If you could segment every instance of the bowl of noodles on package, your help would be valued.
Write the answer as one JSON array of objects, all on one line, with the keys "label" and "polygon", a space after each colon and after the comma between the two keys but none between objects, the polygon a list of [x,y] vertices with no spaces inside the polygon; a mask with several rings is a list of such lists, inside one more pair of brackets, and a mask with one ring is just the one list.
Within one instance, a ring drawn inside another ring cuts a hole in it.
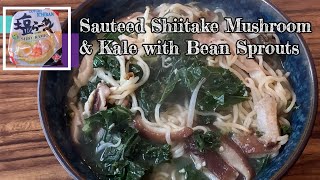
[{"label": "bowl of noodles on package", "polygon": [[20,11],[15,14],[12,21],[9,39],[8,49],[9,53],[10,61],[14,64],[18,66],[20,65],[25,66],[43,66],[62,46],[62,37],[61,28],[60,24],[59,19],[56,13],[49,9],[43,9],[41,10],[36,10]]}]

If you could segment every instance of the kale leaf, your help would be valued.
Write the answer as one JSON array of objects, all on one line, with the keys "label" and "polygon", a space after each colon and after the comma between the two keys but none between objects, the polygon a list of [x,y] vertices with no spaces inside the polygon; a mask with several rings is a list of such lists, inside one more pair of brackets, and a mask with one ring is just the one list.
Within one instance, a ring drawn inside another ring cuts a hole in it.
[{"label": "kale leaf", "polygon": [[[112,55],[102,55],[97,52],[94,57],[93,62],[93,68],[100,68],[102,67],[109,71],[111,71],[110,72],[115,80],[119,80],[120,78],[120,64],[116,57]],[[134,74],[140,78],[143,76],[143,72],[140,66],[136,64],[130,64],[129,69],[129,71],[134,73]],[[118,32],[114,33],[107,33],[103,35],[104,39],[112,40],[118,42],[116,43],[120,43],[120,41],[118,37],[123,33],[119,33]],[[128,35],[128,33],[124,33],[126,35]]]},{"label": "kale leaf", "polygon": [[204,132],[198,130],[193,133],[192,138],[193,138],[197,149],[201,152],[203,152],[208,149],[209,150],[214,150],[220,147],[220,141],[221,133],[217,131],[207,131],[206,133],[202,133]]},{"label": "kale leaf", "polygon": [[130,161],[129,164],[128,169],[127,167],[127,172],[125,180],[134,180],[141,179],[144,174],[145,174],[146,169],[141,166],[138,164]]},{"label": "kale leaf", "polygon": [[139,144],[139,148],[136,148],[133,154],[136,160],[138,161],[145,166],[149,167],[152,166],[160,164],[168,161],[172,158],[171,155],[170,149],[170,145],[166,144],[162,145],[156,144],[151,143],[145,140],[142,140]]},{"label": "kale leaf", "polygon": [[164,101],[170,94],[175,88],[176,84],[180,81],[179,76],[178,74],[171,73],[169,77],[166,79],[165,83],[165,87],[162,93],[160,100],[159,99],[158,103],[162,104]]},{"label": "kale leaf", "polygon": [[184,168],[185,174],[185,180],[196,180],[194,179],[201,180],[209,180],[209,179],[204,173],[199,170],[197,170],[193,165],[189,165]]},{"label": "kale leaf", "polygon": [[139,97],[137,97],[139,105],[143,110],[145,114],[146,118],[147,117],[152,114],[153,114],[153,112],[157,103],[161,98],[162,93],[158,93],[161,92],[162,92],[164,87],[163,86],[160,81],[156,81],[151,83],[148,81],[149,83],[141,88],[137,95]]},{"label": "kale leaf", "polygon": [[247,100],[248,93],[243,83],[234,75],[228,70],[220,67],[200,66],[197,64],[193,64],[189,67],[184,69],[179,70],[180,77],[183,84],[192,91],[196,86],[202,78],[207,78],[206,82],[202,86],[198,95],[197,105],[197,109],[203,111],[211,111],[216,109],[220,107],[225,107],[233,105],[241,102]]},{"label": "kale leaf", "polygon": [[[100,55],[97,53],[94,57],[93,64],[93,68],[101,68],[101,67],[109,71],[111,71],[110,72],[115,80],[119,80],[120,78],[120,64],[116,57],[111,55]],[[130,64],[129,67],[129,72],[133,72],[135,76],[137,76],[141,79],[143,75],[143,73],[142,69],[139,65],[135,64]]]},{"label": "kale leaf", "polygon": [[180,50],[179,54],[181,54],[181,56],[187,53],[187,47],[188,49],[187,45],[186,40],[188,40],[192,39],[192,33],[168,33],[165,38],[165,40],[171,40],[176,44],[179,46],[179,50]]},{"label": "kale leaf", "polygon": [[[210,111],[215,110],[218,108],[224,108],[239,103],[248,99],[248,93],[243,83],[234,75],[229,70],[218,67],[213,67],[207,66],[206,56],[200,55],[186,56],[185,53],[187,49],[185,41],[192,38],[192,33],[182,33],[176,34],[170,33],[165,36],[165,40],[172,40],[177,44],[178,44],[181,51],[179,56],[168,56],[164,55],[157,58],[153,57],[153,61],[147,60],[147,62],[152,72],[149,79],[139,91],[138,89],[137,97],[139,102],[139,106],[143,109],[147,117],[154,113],[154,108],[157,103],[163,104],[164,102],[169,103],[177,102],[177,97],[172,96],[171,94],[188,95],[184,97],[189,97],[200,80],[205,77],[207,79],[201,88],[198,95],[196,109],[203,111]],[[166,68],[162,66],[162,59],[166,59],[170,58],[171,67]],[[158,61],[154,61],[155,58]]]},{"label": "kale leaf", "polygon": [[173,164],[174,164],[179,173],[184,174],[185,179],[188,180],[192,180],[196,179],[203,180],[209,180],[209,178],[201,171],[196,169],[194,165],[194,164],[190,158],[182,157],[179,158],[174,160],[173,159]]},{"label": "kale leaf", "polygon": [[292,130],[291,126],[287,125],[282,125],[280,126],[281,134],[281,135],[285,135],[286,134],[290,135],[292,131]]},{"label": "kale leaf", "polygon": [[145,173],[145,172],[150,170],[155,166],[163,162],[169,161],[171,158],[170,145],[166,144],[154,144],[140,137],[137,129],[130,127],[130,123],[133,117],[129,109],[120,106],[116,106],[104,111],[101,111],[85,119],[85,123],[82,130],[87,134],[94,134],[98,129],[102,128],[105,130],[103,136],[97,143],[96,151],[98,152],[97,164],[97,174],[105,179],[119,179],[123,180],[140,179]]},{"label": "kale leaf", "polygon": [[129,132],[121,135],[121,144],[116,147],[109,147],[105,149],[100,158],[100,167],[103,171],[102,175],[115,178],[121,176],[120,180],[121,179],[139,179],[144,175],[146,171],[152,170],[153,167],[163,162],[169,161],[171,158],[170,145],[164,144],[166,145],[153,144],[145,140],[140,138],[136,130],[128,126],[125,131]]},{"label": "kale leaf", "polygon": [[122,129],[128,125],[128,122],[132,120],[133,115],[131,111],[121,106],[116,106],[103,111],[101,111],[93,115],[86,119],[85,120],[84,125],[82,129],[85,133],[91,133],[93,129],[98,126],[102,127],[105,129],[109,129],[109,127],[113,124],[116,126],[111,130],[117,130]]},{"label": "kale leaf", "polygon": [[210,125],[210,124],[212,125],[215,120],[216,122],[216,117],[214,116],[199,116],[197,119],[197,125]]},{"label": "kale leaf", "polygon": [[256,174],[257,174],[263,169],[264,169],[271,159],[271,158],[269,155],[261,158],[249,158],[249,162],[255,170]]},{"label": "kale leaf", "polygon": [[[196,109],[202,111],[210,111],[230,106],[239,103],[248,99],[248,93],[243,83],[234,75],[229,70],[218,67],[213,67],[205,66],[198,62],[192,64],[188,67],[184,67],[184,63],[180,64],[183,60],[176,60],[171,71],[165,70],[167,71],[162,70],[162,77],[155,80],[149,80],[138,92],[138,99],[140,107],[143,109],[147,117],[152,114],[157,103],[174,102],[177,97],[169,98],[171,94],[190,95],[200,80],[204,77],[207,79],[200,89],[197,100]],[[177,93],[177,90],[185,90],[184,94]],[[180,70],[176,67],[180,67]]]},{"label": "kale leaf", "polygon": [[100,158],[100,160],[104,162],[113,163],[120,160],[124,160],[125,159],[125,155],[129,155],[128,151],[129,152],[133,150],[130,149],[136,144],[132,144],[138,142],[134,140],[138,137],[138,131],[135,129],[130,127],[126,127],[123,131],[122,133],[112,133],[108,132],[107,137],[104,141],[105,142],[115,144],[120,140],[122,140],[121,141],[120,145],[115,147],[111,146],[105,148]]},{"label": "kale leaf", "polygon": [[[100,179],[113,180],[138,180],[142,178],[142,177],[145,173],[145,169],[138,164],[128,160],[120,160],[122,161],[115,162],[112,164],[105,164],[107,165],[99,168],[101,168],[99,174],[100,172]],[[101,171],[102,169],[103,167],[103,171]]]},{"label": "kale leaf", "polygon": [[120,66],[119,62],[115,56],[109,55],[101,55],[98,53],[96,53],[93,60],[93,68],[98,68],[102,67],[107,70],[111,73],[114,79],[119,80],[120,78]]},{"label": "kale leaf", "polygon": [[84,103],[88,100],[88,98],[91,93],[91,92],[95,90],[99,82],[100,84],[101,80],[102,79],[98,78],[93,82],[88,81],[90,82],[85,86],[81,87],[79,93],[79,97],[81,102]]},{"label": "kale leaf", "polygon": [[122,33],[116,32],[114,33],[108,33],[104,34],[103,38],[109,40],[113,40],[119,43],[120,41],[118,37],[121,35],[122,35]]}]

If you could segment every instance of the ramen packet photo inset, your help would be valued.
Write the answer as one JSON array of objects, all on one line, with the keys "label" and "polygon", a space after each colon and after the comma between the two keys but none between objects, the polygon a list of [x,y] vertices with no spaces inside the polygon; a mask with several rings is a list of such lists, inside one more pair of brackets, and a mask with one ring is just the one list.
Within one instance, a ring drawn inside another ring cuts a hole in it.
[{"label": "ramen packet photo inset", "polygon": [[44,65],[47,61],[51,59],[62,46],[62,34],[60,22],[58,17],[56,13],[49,9],[43,9],[39,10],[19,11],[13,17],[11,27],[9,39],[8,49],[9,53],[10,61],[17,66],[35,66],[40,67]]}]

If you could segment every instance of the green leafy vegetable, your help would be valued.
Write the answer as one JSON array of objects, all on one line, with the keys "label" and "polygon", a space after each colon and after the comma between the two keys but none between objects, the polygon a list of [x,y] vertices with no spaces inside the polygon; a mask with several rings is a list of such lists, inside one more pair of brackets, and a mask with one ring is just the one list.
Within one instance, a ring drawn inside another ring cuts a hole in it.
[{"label": "green leafy vegetable", "polygon": [[104,34],[103,38],[104,36],[104,39],[110,40],[113,40],[119,43],[120,41],[118,37],[123,34],[119,32],[114,32],[116,33],[108,33]]},{"label": "green leafy vegetable", "polygon": [[179,46],[180,54],[182,55],[186,54],[187,50],[187,43],[184,41],[187,40],[192,39],[192,33],[168,33],[165,38],[166,40],[170,40],[175,41],[173,42]]},{"label": "green leafy vegetable", "polygon": [[197,124],[200,125],[210,125],[211,123],[211,126],[216,119],[216,117],[214,116],[199,116],[197,120]]},{"label": "green leafy vegetable", "polygon": [[[163,162],[165,162],[171,159],[170,145],[159,145],[151,144],[145,140],[141,139],[136,132],[134,132],[135,129],[128,127],[130,133],[123,135],[121,139],[123,142],[117,147],[109,147],[105,149],[100,160],[101,166],[107,168],[104,174],[109,176],[112,175],[117,176],[122,175],[120,176],[125,177],[120,179],[138,179],[144,175],[146,171],[150,170],[155,166]],[[124,165],[118,162],[130,163]]]},{"label": "green leafy vegetable", "polygon": [[269,162],[271,158],[270,156],[265,156],[267,157],[257,158],[250,158],[249,161],[252,166],[252,168],[253,166],[257,175],[262,169],[264,169]]},{"label": "green leafy vegetable", "polygon": [[197,170],[194,166],[190,165],[189,165],[184,168],[185,174],[185,179],[188,180],[196,180],[194,179],[201,180],[209,180],[209,179],[204,173],[199,170]]},{"label": "green leafy vegetable", "polygon": [[115,56],[109,55],[101,55],[98,53],[96,53],[93,60],[93,68],[98,68],[102,67],[109,71],[111,71],[110,72],[114,78],[114,79],[119,80],[120,78],[120,66],[119,62]]},{"label": "green leafy vegetable", "polygon": [[[93,68],[98,68],[102,67],[109,71],[111,71],[110,72],[114,78],[114,79],[119,80],[120,78],[120,64],[116,57],[112,55],[101,55],[97,52],[94,57],[93,62]],[[134,73],[136,75],[134,76],[139,76],[140,78],[143,76],[143,72],[140,66],[136,64],[130,64],[129,69],[129,71]],[[109,40],[113,40],[119,43],[120,43],[118,36],[122,34],[120,33],[106,33],[104,36],[104,38]]]},{"label": "green leafy vegetable", "polygon": [[142,58],[145,62],[151,64],[149,63],[154,63],[158,62],[158,56],[156,55],[148,55],[150,56],[144,55]]},{"label": "green leafy vegetable", "polygon": [[138,130],[129,126],[129,124],[132,120],[132,113],[126,108],[119,106],[114,107],[97,113],[86,119],[83,130],[86,134],[95,134],[96,130],[102,128],[106,131],[101,139],[100,139],[96,148],[99,156],[97,163],[99,177],[105,177],[105,179],[119,179],[123,180],[139,179],[145,174],[145,172],[151,169],[155,166],[163,162],[169,161],[171,158],[170,145],[154,144],[142,138],[138,135]]},{"label": "green leafy vegetable", "polygon": [[[100,167],[100,179],[113,180],[138,180],[142,178],[142,177],[145,173],[145,169],[139,165],[131,161],[127,160],[121,160],[110,165],[109,163],[107,166]],[[105,171],[101,171],[103,168],[104,170]]]},{"label": "green leafy vegetable", "polygon": [[196,180],[209,180],[209,178],[201,171],[196,169],[194,165],[194,164],[190,158],[180,157],[182,158],[175,159],[173,162],[173,163],[177,169],[179,173],[183,174],[186,180]]},{"label": "green leafy vegetable", "polygon": [[201,131],[195,131],[193,135],[192,135],[196,146],[197,148],[200,152],[204,152],[206,149],[210,150],[214,150],[220,147],[220,140],[221,134],[220,132],[208,131],[205,133],[204,133]]},{"label": "green leafy vegetable", "polygon": [[[121,139],[121,144],[116,147],[109,147],[105,148],[100,158],[100,162],[102,169],[107,170],[102,173],[112,179],[116,178],[123,179],[140,179],[145,173],[149,169],[158,163],[163,162],[163,157],[167,158],[166,153],[170,158],[170,146],[166,145],[151,145],[147,142],[141,139],[138,135],[138,131],[135,129],[130,127],[126,127],[125,131],[119,135],[119,133],[109,134],[107,135],[111,137],[106,139],[106,142],[115,144],[114,139]],[[139,160],[139,156],[148,158],[146,160],[148,163]],[[132,154],[138,151],[140,153],[138,157],[137,154]],[[142,143],[145,147],[140,147]],[[169,160],[168,158],[164,160]]]},{"label": "green leafy vegetable", "polygon": [[185,69],[179,70],[180,76],[182,81],[184,85],[192,91],[203,77],[207,79],[200,90],[200,92],[198,95],[197,108],[202,111],[211,111],[219,107],[226,107],[247,100],[248,94],[243,83],[235,76],[228,70],[219,67],[201,66],[196,64],[192,64],[191,66]]},{"label": "green leafy vegetable", "polygon": [[129,162],[129,165],[127,170],[127,174],[125,179],[128,180],[132,180],[141,179],[144,174],[146,169],[135,163],[131,162]]},{"label": "green leafy vegetable", "polygon": [[90,133],[95,127],[99,126],[108,129],[113,123],[116,127],[112,129],[115,130],[122,129],[127,126],[128,122],[132,120],[132,113],[126,108],[120,106],[116,106],[103,111],[101,111],[93,115],[86,119],[84,125],[82,129],[85,133]]},{"label": "green leafy vegetable", "polygon": [[165,87],[163,91],[162,95],[158,103],[160,103],[160,104],[164,102],[164,101],[170,94],[174,89],[176,85],[179,82],[180,78],[179,80],[179,75],[177,74],[171,73],[166,82],[165,83]]},{"label": "green leafy vegetable", "polygon": [[137,147],[135,151],[133,154],[135,155],[135,159],[136,159],[142,164],[144,164],[144,166],[152,166],[157,165],[170,160],[172,158],[171,156],[170,149],[170,145],[166,144],[160,146],[156,144],[153,144],[149,142],[145,141],[140,141],[138,149]]},{"label": "green leafy vegetable", "polygon": [[[172,94],[187,95],[184,97],[190,97],[193,90],[201,79],[201,78],[205,77],[207,80],[202,86],[198,94],[196,109],[202,111],[211,111],[220,108],[224,108],[239,103],[248,99],[248,93],[243,82],[234,75],[229,70],[218,67],[210,67],[201,62],[202,57],[199,56],[200,60],[191,56],[186,59],[181,59],[181,57],[177,57],[171,56],[172,62],[172,67],[167,69],[163,68],[160,63],[153,63],[148,65],[156,72],[159,72],[157,76],[151,77],[138,93],[138,98],[139,104],[147,115],[153,114],[155,106],[158,103],[162,104],[166,102],[170,103],[177,102],[177,97],[170,98]],[[181,90],[185,91],[180,94]],[[180,93],[176,93],[178,89]]]},{"label": "green leafy vegetable", "polygon": [[108,133],[108,137],[103,141],[110,143],[115,144],[120,140],[121,140],[121,144],[119,146],[115,147],[110,146],[110,147],[105,148],[100,158],[101,161],[104,161],[109,163],[113,163],[120,160],[124,160],[125,154],[128,154],[127,151],[131,151],[132,143],[137,138],[138,134],[137,135],[138,131],[136,129],[132,128],[126,128],[123,133],[113,133],[115,134]]},{"label": "green leafy vegetable", "polygon": [[[139,105],[144,111],[145,115],[149,118],[154,115],[154,110],[157,103],[166,104],[181,102],[179,98],[190,98],[193,91],[199,82],[204,76],[207,80],[201,87],[198,94],[196,108],[202,111],[210,111],[220,108],[224,108],[243,101],[247,99],[248,92],[242,82],[228,70],[222,68],[206,66],[206,56],[188,56],[182,55],[180,56],[169,56],[171,65],[167,68],[162,66],[162,61],[156,56],[146,60],[150,68],[151,73],[149,79],[142,87],[138,89],[137,96]],[[98,130],[104,128],[104,134],[102,138],[96,142],[98,154],[97,167],[100,169],[99,174],[106,179],[138,179],[142,177],[154,167],[164,162],[169,162],[172,158],[170,150],[170,145],[164,144],[155,144],[145,140],[139,136],[138,131],[130,126],[132,119],[132,114],[127,108],[116,106],[107,110],[99,112],[86,119],[84,124],[83,131],[87,134],[95,135]],[[220,132],[209,131],[205,133],[201,131],[196,131],[192,136],[197,149],[201,152],[208,150],[214,150],[220,146]],[[102,55],[96,54],[94,57],[93,67],[97,68],[101,67],[111,72],[113,76],[116,80],[120,79],[120,65],[115,56]],[[208,179],[202,171],[196,170],[192,162],[180,165],[182,172],[187,179]],[[185,40],[192,38],[192,34],[184,33],[178,35],[170,34],[165,38],[184,44],[180,46],[182,52],[186,51]],[[142,78],[143,74],[141,67],[133,63],[129,65],[129,71]],[[199,117],[197,124],[211,124],[215,119],[212,117]],[[110,34],[106,34],[104,38],[118,41],[118,35]],[[83,93],[86,94],[96,88],[88,85],[87,89],[83,88]],[[166,56],[159,58],[169,58]]]},{"label": "green leafy vegetable", "polygon": [[85,86],[81,87],[79,93],[79,97],[81,102],[84,103],[88,100],[88,98],[92,91],[94,91],[96,88],[98,83],[102,81],[101,80],[100,78],[97,78],[96,81],[92,82],[88,81],[90,82]]},{"label": "green leafy vegetable", "polygon": [[[94,57],[93,63],[93,67],[95,68],[99,68],[101,67],[109,71],[112,75],[114,79],[119,80],[120,78],[120,64],[116,57],[111,55],[100,55],[97,53]],[[137,76],[141,79],[143,75],[143,72],[140,66],[136,64],[130,64],[129,67],[129,72],[133,72],[135,76]]]},{"label": "green leafy vegetable", "polygon": [[291,126],[285,125],[281,125],[280,128],[282,136],[283,135],[287,134],[290,135],[292,131],[292,130]]},{"label": "green leafy vegetable", "polygon": [[85,120],[84,126],[82,127],[82,131],[87,134],[92,132],[94,128],[95,129],[98,125],[102,125],[104,124],[104,120],[101,115],[100,113],[97,113],[86,119]]},{"label": "green leafy vegetable", "polygon": [[161,91],[162,93],[163,85],[160,81],[156,81],[152,83],[149,83],[140,89],[139,93],[138,94],[138,101],[139,105],[143,110],[145,114],[147,117],[151,114],[152,114],[158,101],[162,98],[161,97],[162,94],[158,92]]}]

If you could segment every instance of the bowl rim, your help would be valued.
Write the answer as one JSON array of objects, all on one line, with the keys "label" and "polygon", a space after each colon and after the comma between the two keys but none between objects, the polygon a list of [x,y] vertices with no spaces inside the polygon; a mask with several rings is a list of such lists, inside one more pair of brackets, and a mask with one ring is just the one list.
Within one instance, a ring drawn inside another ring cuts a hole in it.
[{"label": "bowl rim", "polygon": [[[317,72],[315,68],[314,60],[312,56],[308,46],[302,35],[297,33],[294,33],[300,42],[301,42],[303,50],[306,52],[307,59],[305,60],[309,61],[310,66],[308,67],[310,71],[311,79],[313,83],[313,88],[310,89],[311,93],[311,99],[308,120],[307,124],[306,124],[300,139],[292,153],[291,153],[286,161],[286,165],[285,163],[271,178],[272,179],[280,179],[283,175],[289,171],[289,170],[295,163],[300,157],[308,142],[311,136],[313,130],[317,112],[318,100],[318,85]],[[284,19],[288,22],[290,19],[287,15],[282,12],[276,5],[269,0],[261,0],[264,2]]]},{"label": "bowl rim", "polygon": [[44,98],[45,90],[45,85],[47,77],[46,75],[47,71],[40,71],[38,81],[37,95],[38,97],[38,109],[41,126],[47,142],[54,155],[59,162],[68,173],[73,179],[85,179],[78,172],[70,163],[68,159],[64,156],[61,149],[57,143],[57,141],[53,138],[52,133],[49,127],[48,120],[47,112],[45,110],[45,102]]},{"label": "bowl rim", "polygon": [[[310,89],[311,99],[308,120],[306,124],[300,139],[295,148],[291,153],[283,166],[274,173],[271,179],[280,179],[293,165],[300,157],[308,142],[312,133],[316,117],[317,112],[318,98],[318,82],[317,75],[313,58],[307,44],[303,38],[302,35],[295,33],[296,36],[301,43],[301,47],[306,53],[306,61],[308,61],[310,65],[308,68],[310,72],[311,82],[312,88]],[[37,95],[38,99],[38,109],[40,121],[46,140],[49,146],[56,158],[63,167],[73,179],[85,179],[85,177],[82,177],[78,171],[74,168],[68,160],[62,153],[61,149],[58,145],[55,139],[51,136],[51,132],[49,127],[47,114],[45,110],[44,102],[45,86],[47,75],[46,77],[47,71],[40,71],[38,81]],[[290,18],[277,8],[271,1],[267,0],[261,0],[286,21],[290,21]],[[81,9],[92,5],[97,0],[87,0],[72,12],[72,17],[78,16],[83,13],[81,13]],[[62,24],[65,25],[66,21]]]}]

